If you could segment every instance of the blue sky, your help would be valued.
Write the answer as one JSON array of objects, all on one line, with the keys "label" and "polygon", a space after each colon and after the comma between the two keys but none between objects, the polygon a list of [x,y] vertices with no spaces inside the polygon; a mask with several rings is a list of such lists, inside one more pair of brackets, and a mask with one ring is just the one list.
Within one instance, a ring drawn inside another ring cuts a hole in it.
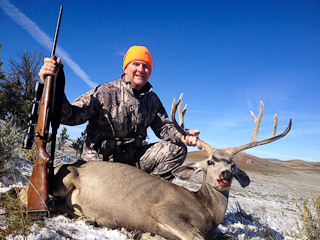
[{"label": "blue sky", "polygon": [[[90,90],[92,86],[118,79],[122,72],[122,56],[131,45],[145,45],[153,55],[154,67],[149,80],[169,113],[173,98],[178,98],[180,93],[184,93],[183,103],[189,104],[185,120],[186,128],[201,130],[200,138],[216,148],[242,145],[250,141],[254,125],[250,109],[258,116],[261,100],[266,108],[261,122],[258,140],[271,136],[274,114],[278,113],[278,133],[284,131],[291,117],[293,122],[293,128],[286,137],[275,142],[245,151],[258,157],[277,158],[281,160],[300,159],[308,161],[320,161],[320,4],[318,0],[291,1],[139,1],[46,1],[0,0],[0,42],[2,46],[1,59],[4,63],[2,69],[6,71],[10,57],[18,60],[17,53],[26,49],[43,51],[46,57],[51,53],[51,40],[54,34],[60,6],[64,7],[58,42],[59,48],[56,53],[65,65],[66,83],[66,95],[70,101]],[[70,138],[77,138],[86,126],[67,127]],[[148,142],[158,141],[150,129]],[[191,147],[190,151],[198,150]]]}]

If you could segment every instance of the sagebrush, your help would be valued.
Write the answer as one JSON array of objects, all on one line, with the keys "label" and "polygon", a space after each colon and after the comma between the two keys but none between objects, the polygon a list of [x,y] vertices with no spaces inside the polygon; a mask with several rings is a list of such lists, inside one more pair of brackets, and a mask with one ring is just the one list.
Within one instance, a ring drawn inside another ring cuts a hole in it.
[{"label": "sagebrush", "polygon": [[299,211],[299,217],[302,223],[302,227],[298,222],[296,218],[296,222],[300,235],[306,239],[311,240],[316,240],[320,239],[320,194],[316,194],[316,196],[315,197],[310,189],[311,196],[309,204],[307,200],[304,200],[303,204],[298,204],[296,200],[293,197],[293,200],[297,207]]},{"label": "sagebrush", "polygon": [[5,171],[8,167],[10,162],[14,161],[20,158],[21,154],[23,154],[22,144],[23,138],[23,133],[24,131],[14,123],[14,118],[10,118],[12,119],[7,123],[3,121],[0,122],[0,129],[1,127],[0,134],[0,172]]}]

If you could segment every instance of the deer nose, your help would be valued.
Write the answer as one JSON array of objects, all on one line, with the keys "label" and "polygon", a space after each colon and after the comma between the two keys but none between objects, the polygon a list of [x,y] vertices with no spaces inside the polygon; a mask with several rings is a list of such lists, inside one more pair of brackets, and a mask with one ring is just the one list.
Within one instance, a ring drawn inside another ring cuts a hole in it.
[{"label": "deer nose", "polygon": [[221,174],[224,180],[231,181],[233,177],[233,174],[229,171],[223,171]]}]

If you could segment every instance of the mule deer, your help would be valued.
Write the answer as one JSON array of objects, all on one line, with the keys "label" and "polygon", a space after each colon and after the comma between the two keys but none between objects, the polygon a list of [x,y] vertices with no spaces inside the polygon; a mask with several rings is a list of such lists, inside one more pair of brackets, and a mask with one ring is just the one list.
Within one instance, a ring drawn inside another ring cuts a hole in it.
[{"label": "mule deer", "polygon": [[[203,182],[199,191],[195,192],[190,191],[183,187],[164,180],[158,177],[152,176],[137,168],[125,164],[99,161],[87,162],[80,167],[74,166],[67,166],[69,173],[63,175],[62,182],[64,186],[63,192],[59,186],[60,195],[66,195],[66,211],[73,216],[79,216],[84,215],[104,226],[114,229],[123,227],[129,230],[137,230],[154,233],[168,239],[202,239],[212,237],[213,232],[223,220],[227,207],[229,191],[233,177],[237,179],[242,187],[249,185],[250,181],[246,173],[237,168],[231,157],[243,150],[277,140],[285,136],[291,128],[291,120],[286,130],[280,135],[275,136],[276,118],[272,135],[267,139],[256,141],[256,137],[263,112],[263,105],[261,102],[261,110],[258,119],[254,115],[255,125],[254,136],[250,143],[239,147],[232,147],[224,149],[214,149],[200,139],[201,143],[208,154],[208,158],[202,161],[182,166],[176,169],[172,174],[186,181],[199,171],[204,171]],[[181,110],[182,94],[178,102],[173,101],[171,116],[177,130],[185,135],[183,116],[185,112]],[[176,121],[174,114],[179,107],[180,126]],[[59,176],[60,167],[55,176]]]}]

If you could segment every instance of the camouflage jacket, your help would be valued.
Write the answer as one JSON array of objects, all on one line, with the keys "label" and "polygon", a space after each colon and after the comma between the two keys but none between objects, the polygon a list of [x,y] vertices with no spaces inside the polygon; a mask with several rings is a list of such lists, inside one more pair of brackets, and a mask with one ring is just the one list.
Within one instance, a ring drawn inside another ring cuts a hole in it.
[{"label": "camouflage jacket", "polygon": [[107,157],[115,151],[123,151],[123,149],[128,149],[133,151],[138,147],[142,146],[142,142],[147,138],[147,129],[150,125],[156,136],[163,140],[175,142],[180,142],[181,136],[174,127],[172,123],[169,119],[167,113],[158,97],[152,90],[152,85],[148,82],[142,90],[138,92],[131,87],[131,82],[126,82],[123,75],[118,80],[100,85],[79,97],[71,104],[65,97],[63,106],[61,123],[67,125],[77,125],[82,124],[88,121],[86,129],[87,135],[83,151],[83,157],[85,161],[94,158],[101,160]]}]

